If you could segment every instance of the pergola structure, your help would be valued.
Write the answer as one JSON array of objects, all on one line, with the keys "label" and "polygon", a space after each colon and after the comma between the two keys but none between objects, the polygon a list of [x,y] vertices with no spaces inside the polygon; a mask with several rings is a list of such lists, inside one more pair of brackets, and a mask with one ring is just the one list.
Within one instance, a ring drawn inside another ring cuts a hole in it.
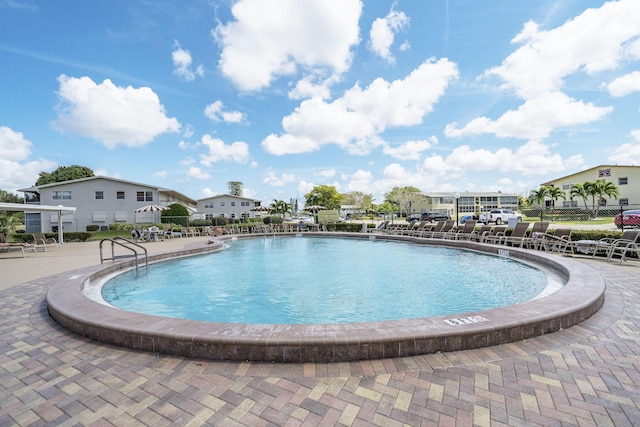
[{"label": "pergola structure", "polygon": [[63,242],[63,238],[62,215],[76,212],[76,207],[67,207],[60,205],[56,206],[46,205],[24,204],[14,203],[4,203],[0,202],[0,211],[42,212],[58,212],[58,241],[61,245]]}]

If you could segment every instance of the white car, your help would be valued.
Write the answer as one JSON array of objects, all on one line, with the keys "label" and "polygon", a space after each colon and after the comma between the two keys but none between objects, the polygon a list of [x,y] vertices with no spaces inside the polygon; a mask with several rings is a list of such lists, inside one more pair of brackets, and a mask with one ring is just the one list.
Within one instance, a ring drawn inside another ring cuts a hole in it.
[{"label": "white car", "polygon": [[511,219],[517,219],[518,223],[522,221],[522,215],[512,210],[504,209],[493,209],[480,215],[480,221],[486,224],[494,222],[498,225],[506,223]]}]

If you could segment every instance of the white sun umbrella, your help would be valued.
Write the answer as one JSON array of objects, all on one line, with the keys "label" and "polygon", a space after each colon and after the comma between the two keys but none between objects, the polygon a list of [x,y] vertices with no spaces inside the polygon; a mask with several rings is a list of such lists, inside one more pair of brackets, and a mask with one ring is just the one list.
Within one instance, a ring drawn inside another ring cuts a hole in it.
[{"label": "white sun umbrella", "polygon": [[164,211],[170,209],[167,207],[161,206],[153,204],[149,205],[148,205],[135,209],[134,212],[138,213],[147,212],[151,212],[152,214],[152,219],[155,219],[155,215],[154,212]]}]

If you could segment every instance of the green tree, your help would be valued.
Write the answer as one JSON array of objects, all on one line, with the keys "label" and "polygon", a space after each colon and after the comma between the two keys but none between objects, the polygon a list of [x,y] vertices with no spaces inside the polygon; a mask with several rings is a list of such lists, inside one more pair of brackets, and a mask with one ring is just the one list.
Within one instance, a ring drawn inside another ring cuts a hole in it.
[{"label": "green tree", "polygon": [[43,171],[39,173],[39,177],[35,184],[37,186],[66,181],[90,177],[95,176],[93,170],[84,166],[73,165],[71,166],[62,166],[49,173]]},{"label": "green tree", "polygon": [[378,213],[383,214],[393,214],[399,210],[398,206],[395,204],[388,201],[385,201],[385,202],[381,204],[376,207]]},{"label": "green tree", "polygon": [[166,223],[173,223],[188,226],[189,211],[185,206],[175,203],[168,206],[168,209],[161,212],[161,222]]},{"label": "green tree", "polygon": [[269,207],[271,213],[284,217],[287,213],[292,213],[292,205],[282,200],[280,200],[274,199],[274,200]]},{"label": "green tree", "polygon": [[595,216],[597,217],[600,206],[605,205],[606,201],[605,196],[611,198],[615,200],[619,197],[619,190],[617,186],[611,182],[600,179],[595,181],[592,190],[599,202],[595,206]]},{"label": "green tree", "polygon": [[0,189],[0,202],[7,203],[23,203],[23,199],[17,195],[8,192]]},{"label": "green tree", "polygon": [[553,203],[553,207],[555,207],[555,203],[560,197],[564,200],[566,199],[566,195],[565,194],[560,188],[553,186],[547,186],[547,193],[548,197],[552,199]]},{"label": "green tree", "polygon": [[545,186],[541,186],[538,190],[531,190],[530,194],[528,198],[531,204],[540,206],[540,210],[539,212],[541,222],[543,219],[545,199],[549,194],[549,187]]},{"label": "green tree", "polygon": [[319,205],[331,210],[340,208],[341,204],[342,198],[334,186],[324,185],[316,186],[308,193],[304,195],[305,199],[305,206]]},{"label": "green tree", "polygon": [[226,184],[228,185],[229,193],[231,195],[242,197],[243,191],[243,183],[239,181],[230,181]]},{"label": "green tree", "polygon": [[348,193],[343,196],[343,200],[344,204],[349,205],[353,205],[356,209],[365,213],[365,214],[372,208],[374,199],[372,195],[357,191],[353,191]]},{"label": "green tree", "polygon": [[389,192],[385,194],[385,201],[395,204],[399,209],[402,214],[402,211],[408,212],[412,204],[417,201],[424,197],[418,188],[410,186],[400,187],[396,186]]},{"label": "green tree", "polygon": [[572,201],[576,198],[581,198],[583,201],[585,210],[588,210],[587,201],[589,196],[585,188],[584,184],[574,184],[571,186],[570,193],[570,200],[573,200]]}]

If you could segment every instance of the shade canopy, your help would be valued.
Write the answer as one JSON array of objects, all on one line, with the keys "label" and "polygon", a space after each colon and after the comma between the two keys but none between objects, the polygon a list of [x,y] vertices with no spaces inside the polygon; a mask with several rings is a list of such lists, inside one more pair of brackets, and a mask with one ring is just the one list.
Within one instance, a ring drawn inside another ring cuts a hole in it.
[{"label": "shade canopy", "polygon": [[134,212],[151,212],[164,211],[169,209],[168,207],[158,206],[160,205],[155,205],[151,204],[153,205],[148,205],[135,209]]},{"label": "shade canopy", "polygon": [[249,210],[256,212],[267,212],[271,210],[266,206],[264,206],[260,205],[260,206],[255,207]]},{"label": "shade canopy", "polygon": [[307,206],[303,209],[310,212],[317,212],[321,210],[326,210],[327,208],[323,206],[319,205],[310,205],[312,206]]},{"label": "shade canopy", "polygon": [[63,238],[62,215],[75,213],[76,209],[75,207],[62,206],[62,205],[55,206],[47,205],[27,204],[5,203],[0,203],[0,210],[11,211],[34,212],[56,212],[58,215],[58,241],[60,244],[64,244]]}]

